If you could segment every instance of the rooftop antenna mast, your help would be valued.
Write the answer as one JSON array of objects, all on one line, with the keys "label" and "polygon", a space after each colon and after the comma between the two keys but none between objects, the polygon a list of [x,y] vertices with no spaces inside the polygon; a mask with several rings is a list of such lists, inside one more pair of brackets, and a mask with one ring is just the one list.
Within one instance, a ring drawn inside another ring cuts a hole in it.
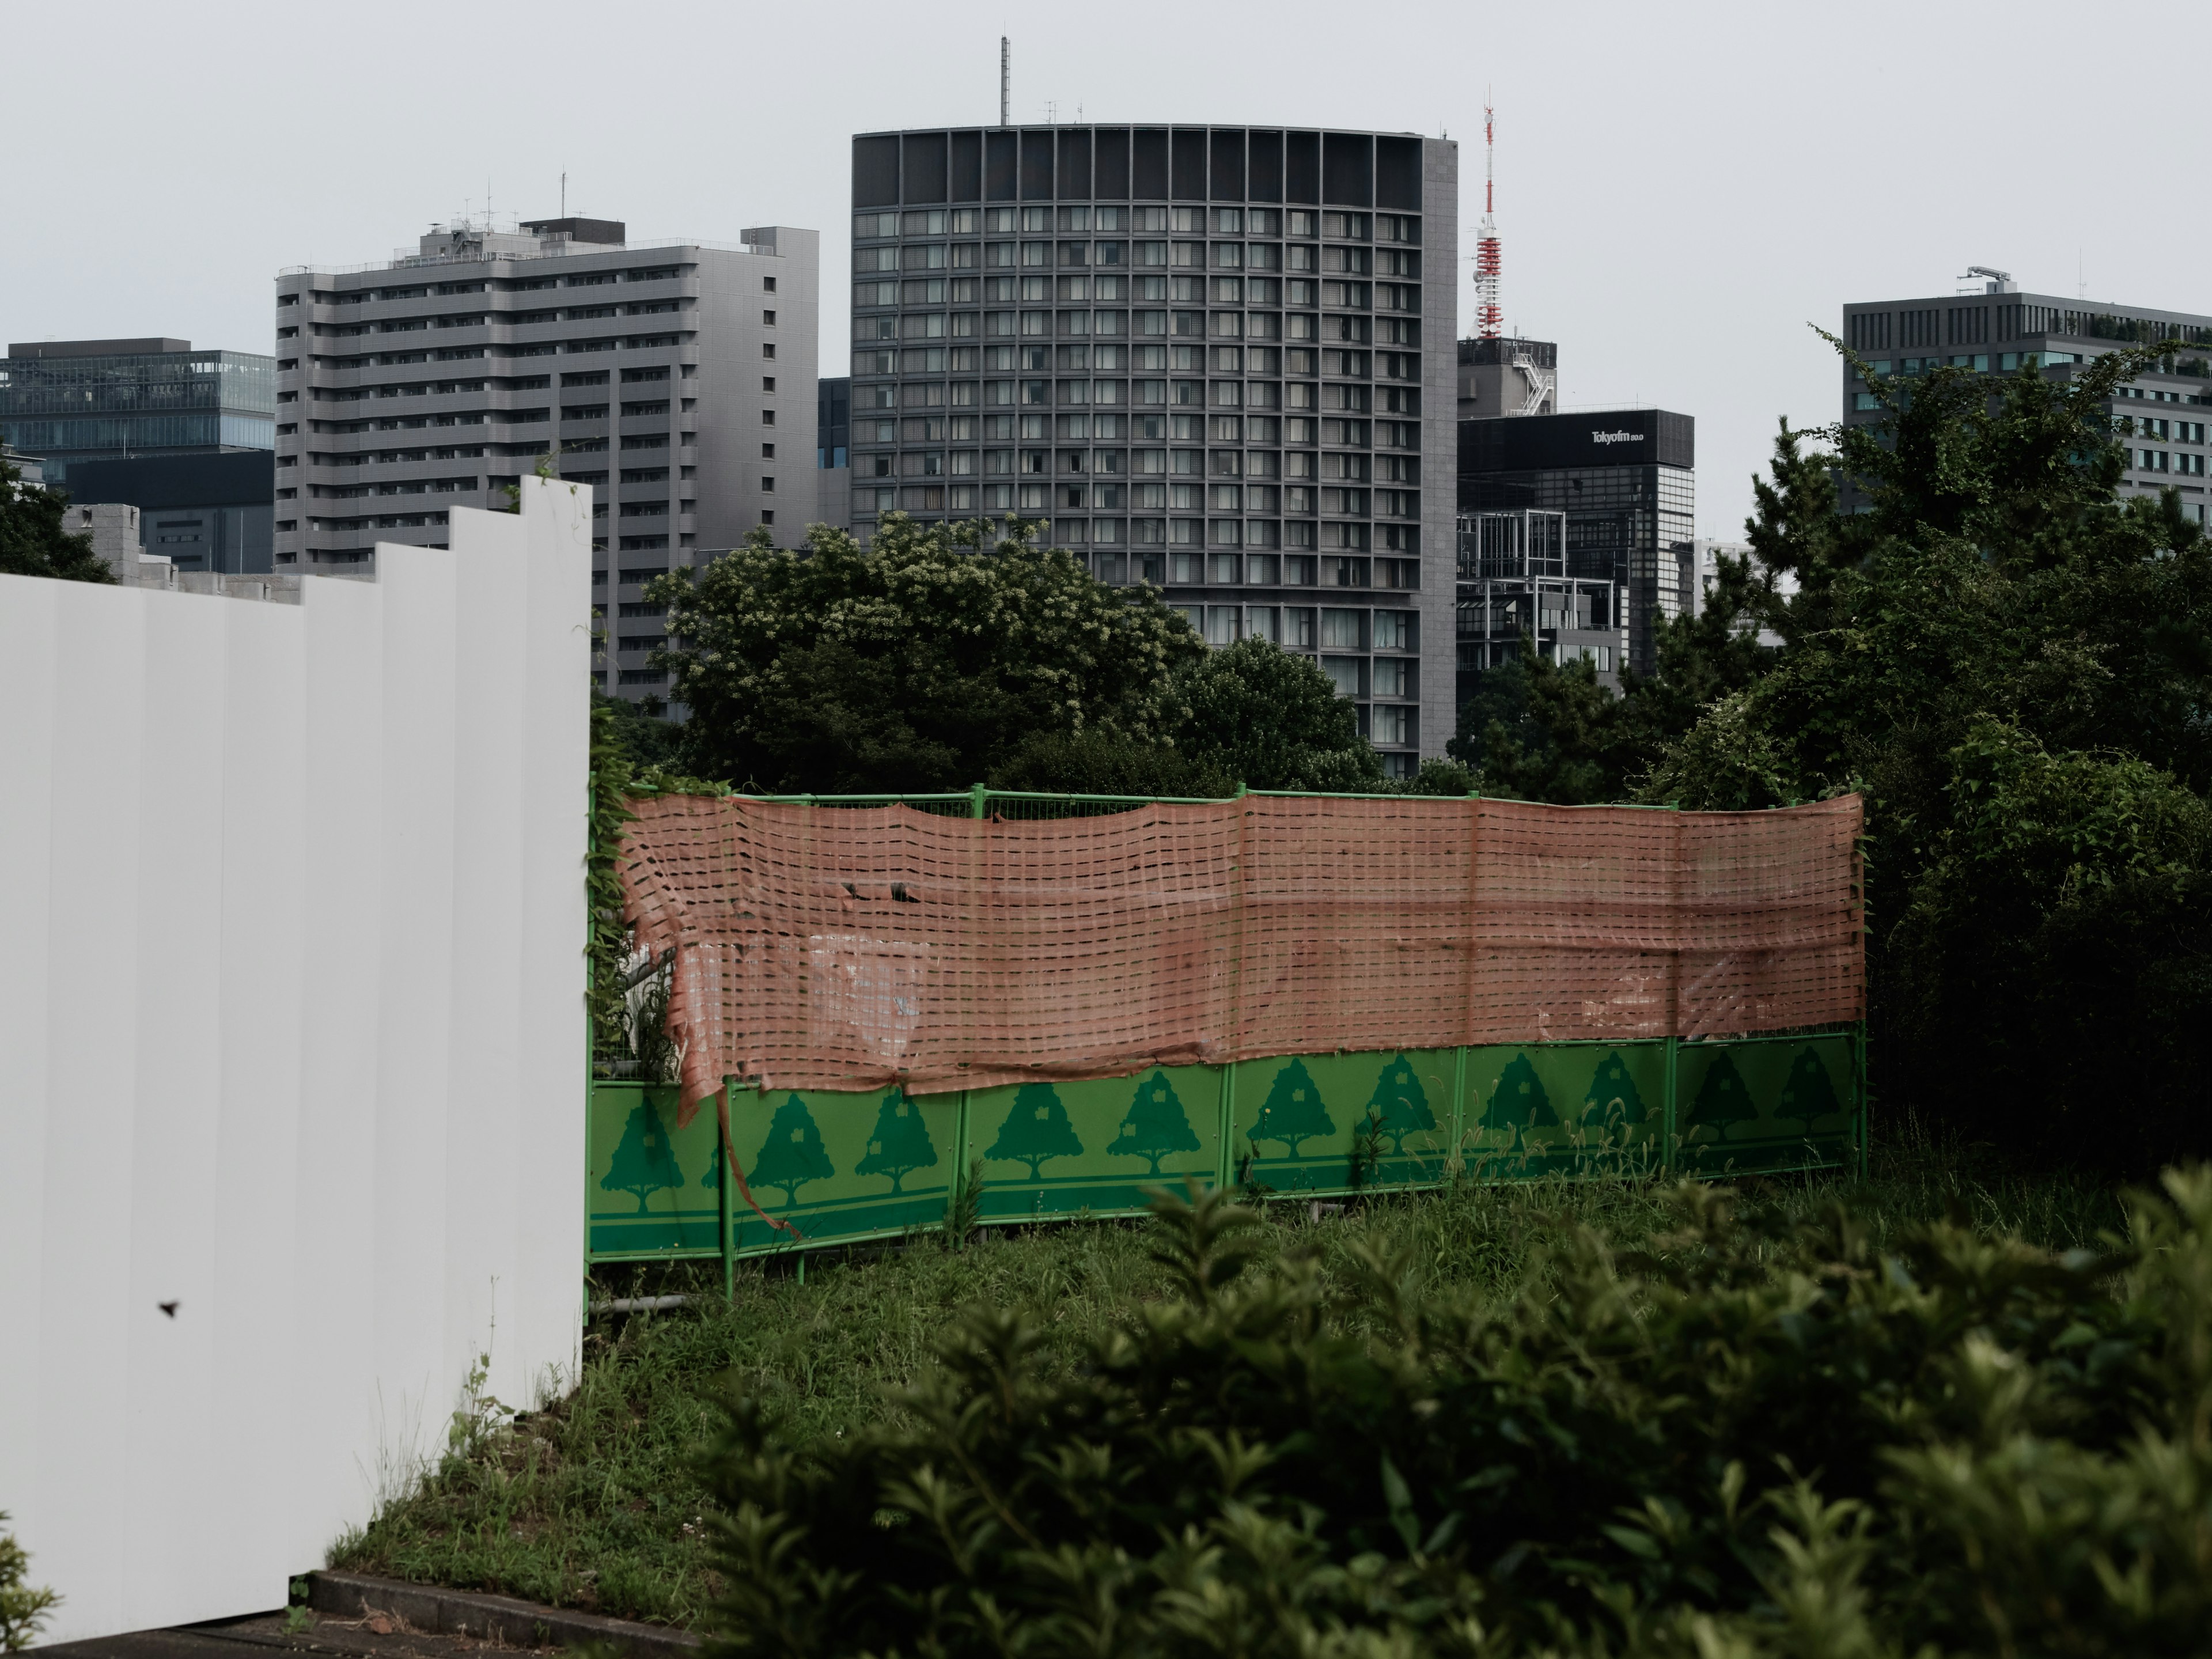
[{"label": "rooftop antenna mast", "polygon": [[1010,125],[1010,42],[1008,37],[1001,36],[1000,71],[1000,127],[1003,129]]},{"label": "rooftop antenna mast", "polygon": [[1480,227],[1474,280],[1476,290],[1475,325],[1478,338],[1498,339],[1502,332],[1502,311],[1500,301],[1501,246],[1494,220],[1494,112],[1486,97],[1485,109],[1486,183],[1485,213]]}]

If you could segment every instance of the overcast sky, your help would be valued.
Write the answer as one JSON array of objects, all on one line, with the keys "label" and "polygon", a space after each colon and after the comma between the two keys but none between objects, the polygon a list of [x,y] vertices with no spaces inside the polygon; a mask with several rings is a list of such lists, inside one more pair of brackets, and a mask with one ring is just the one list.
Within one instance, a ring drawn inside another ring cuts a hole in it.
[{"label": "overcast sky", "polygon": [[551,216],[565,168],[569,210],[627,221],[633,236],[734,240],[741,226],[784,222],[823,232],[823,368],[841,373],[847,331],[848,138],[854,131],[995,120],[999,35],[1012,35],[1014,119],[1305,125],[1447,132],[1462,141],[1462,253],[1481,210],[1483,92],[1494,94],[1508,325],[1559,343],[1565,407],[1654,403],[1697,418],[1700,531],[1737,535],[1778,415],[1804,425],[1837,418],[1840,380],[1808,321],[1832,328],[1846,300],[1948,294],[1968,264],[1995,265],[2044,292],[2197,312],[2212,310],[2212,222],[2197,205],[2203,137],[2183,70],[2120,44],[2086,47],[2078,4],[1705,4],[1127,5],[574,3],[119,4],[0,3],[8,73],[0,125],[9,210],[0,237],[0,341],[167,334],[238,350],[272,349],[272,276],[281,265],[374,261],[463,210]]}]

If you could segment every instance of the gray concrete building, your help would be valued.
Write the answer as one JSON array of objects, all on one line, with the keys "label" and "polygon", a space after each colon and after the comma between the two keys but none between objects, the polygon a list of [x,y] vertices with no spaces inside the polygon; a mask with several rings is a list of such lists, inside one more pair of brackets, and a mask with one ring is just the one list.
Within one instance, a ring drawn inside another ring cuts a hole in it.
[{"label": "gray concrete building", "polygon": [[1540,416],[1559,413],[1557,343],[1516,337],[1462,338],[1458,343],[1458,416],[1462,419]]},{"label": "gray concrete building", "polygon": [[241,451],[266,451],[272,447],[275,416],[273,360],[263,355],[193,348],[190,341],[164,337],[14,343],[0,364],[0,444],[41,456],[47,485],[73,489],[72,469],[87,463],[150,457],[212,456]]},{"label": "gray concrete building", "polygon": [[335,574],[365,568],[378,540],[444,546],[451,507],[506,506],[505,488],[541,464],[594,489],[594,604],[609,645],[594,673],[608,692],[641,699],[662,695],[666,675],[644,660],[665,629],[638,589],[653,577],[734,545],[758,526],[795,544],[814,506],[819,233],[780,226],[743,230],[738,245],[684,241],[631,244],[621,222],[568,218],[525,222],[507,232],[471,221],[440,226],[387,262],[342,269],[294,266],[276,279],[276,570]]},{"label": "gray concrete building", "polygon": [[68,505],[62,523],[66,533],[88,537],[94,556],[100,559],[120,586],[295,604],[301,599],[298,576],[210,570],[203,566],[180,565],[168,555],[146,550],[143,517],[139,507],[118,501]]},{"label": "gray concrete building", "polygon": [[864,537],[887,511],[931,521],[1012,514],[1050,521],[1046,538],[1076,553],[1103,582],[1158,585],[1213,645],[1255,633],[1315,658],[1359,708],[1362,728],[1395,775],[1441,752],[1453,729],[1457,144],[1419,135],[1255,127],[1103,126],[921,130],[854,137],[851,522]]},{"label": "gray concrete building", "polygon": [[[2212,419],[2212,316],[2021,292],[2008,274],[1976,266],[1953,294],[1901,300],[1856,302],[1844,306],[1840,334],[1875,379],[1910,380],[1946,365],[1990,374],[2010,374],[2033,365],[2049,379],[2069,380],[2098,357],[2130,345],[2176,340],[2183,345],[2124,387],[2106,406],[2129,456],[2120,494],[2153,495],[2172,489],[2189,518],[2208,521],[2208,424]],[[1847,362],[1841,364],[1843,419],[1863,425],[1882,419],[1881,398]]]}]

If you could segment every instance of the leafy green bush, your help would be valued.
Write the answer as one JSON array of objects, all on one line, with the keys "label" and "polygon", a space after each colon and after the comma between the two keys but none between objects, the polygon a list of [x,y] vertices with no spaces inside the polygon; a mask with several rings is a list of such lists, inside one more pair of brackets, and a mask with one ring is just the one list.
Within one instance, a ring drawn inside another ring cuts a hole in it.
[{"label": "leafy green bush", "polygon": [[1032,734],[987,780],[992,787],[1008,790],[1153,798],[1219,798],[1234,793],[1235,784],[1217,769],[1196,761],[1167,743],[1142,741],[1115,731],[1092,727],[1079,732],[1042,732]]},{"label": "leafy green bush", "polygon": [[[46,1614],[60,1600],[52,1590],[27,1583],[28,1557],[12,1535],[0,1529],[0,1651],[13,1653],[29,1649],[45,1623]],[[0,1526],[9,1519],[6,1511],[0,1510]]]},{"label": "leafy green bush", "polygon": [[1180,673],[1176,689],[1185,707],[1177,747],[1250,788],[1357,792],[1378,788],[1382,774],[1379,757],[1359,735],[1357,710],[1313,659],[1285,651],[1263,638],[1249,637],[1199,657]]},{"label": "leafy green bush", "polygon": [[70,534],[65,528],[65,510],[70,498],[64,490],[22,485],[20,471],[11,465],[0,462],[0,574],[114,584],[116,578],[105,562],[94,554],[89,534]]},{"label": "leafy green bush", "polygon": [[839,1440],[793,1444],[754,1398],[738,1398],[710,1479],[723,1507],[714,1654],[1600,1655],[2197,1654],[2212,1622],[2212,1176],[2198,1169],[2131,1201],[2130,1233],[2104,1254],[2052,1255],[1953,1224],[1922,1227],[1881,1251],[1840,1206],[1819,1224],[1737,1219],[1729,1191],[1687,1185],[1674,1195],[1675,1231],[1632,1253],[1583,1228],[1516,1299],[1420,1294],[1415,1262],[1364,1250],[1357,1285],[1334,1293],[1309,1256],[1260,1257],[1255,1214],[1217,1194],[1161,1204],[1156,1249],[1180,1291],[1092,1332],[1075,1367],[1041,1364],[1042,1335],[1025,1316],[988,1307],[969,1315],[901,1414]]}]

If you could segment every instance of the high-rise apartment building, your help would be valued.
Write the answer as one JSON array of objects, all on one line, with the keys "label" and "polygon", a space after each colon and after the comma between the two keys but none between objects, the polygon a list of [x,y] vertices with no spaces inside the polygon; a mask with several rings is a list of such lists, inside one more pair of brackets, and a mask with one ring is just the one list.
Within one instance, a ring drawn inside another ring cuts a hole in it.
[{"label": "high-rise apartment building", "polygon": [[[1841,335],[1876,379],[1910,380],[1947,364],[1996,374],[2038,365],[2046,379],[2069,380],[2098,357],[2130,345],[2178,340],[2182,347],[2124,387],[2106,405],[2129,457],[2119,492],[2125,496],[2176,489],[2185,514],[2197,522],[2208,521],[2208,422],[2212,422],[2212,317],[2021,292],[2008,274],[1977,267],[1968,274],[1972,286],[1946,295],[1845,305]],[[1840,365],[1844,421],[1866,424],[1882,419],[1882,403],[1873,388],[1848,362]]]},{"label": "high-rise apartment building", "polygon": [[275,437],[274,364],[268,356],[195,349],[185,340],[158,337],[14,343],[0,367],[0,442],[44,458],[46,483],[69,489],[70,468],[86,462],[270,449]]},{"label": "high-rise apartment building", "polygon": [[1464,678],[1510,659],[1526,634],[1556,660],[1584,655],[1609,685],[1624,662],[1642,674],[1653,672],[1657,629],[1686,610],[1694,612],[1694,421],[1687,415],[1644,409],[1464,421],[1458,424],[1460,538],[1456,665]]},{"label": "high-rise apartment building", "polygon": [[511,233],[467,222],[437,228],[388,263],[343,270],[292,267],[277,278],[276,562],[278,571],[361,568],[379,540],[444,546],[451,507],[506,506],[505,488],[550,455],[559,475],[594,488],[594,592],[610,647],[596,672],[611,694],[659,696],[666,675],[644,660],[665,632],[637,588],[652,577],[733,545],[757,526],[796,542],[815,504],[818,233],[782,227],[742,230],[738,246],[686,241],[630,244],[621,222],[572,218],[526,222]]},{"label": "high-rise apartment building", "polygon": [[1360,710],[1362,729],[1396,774],[1442,750],[1453,729],[1454,447],[1457,145],[1412,134],[1166,125],[938,130],[861,135],[853,141],[854,257],[850,449],[852,522],[861,535],[893,509],[927,521],[1014,514],[1050,521],[1047,539],[1077,554],[1103,582],[1155,584],[1217,646],[1254,633],[1316,658]]}]

